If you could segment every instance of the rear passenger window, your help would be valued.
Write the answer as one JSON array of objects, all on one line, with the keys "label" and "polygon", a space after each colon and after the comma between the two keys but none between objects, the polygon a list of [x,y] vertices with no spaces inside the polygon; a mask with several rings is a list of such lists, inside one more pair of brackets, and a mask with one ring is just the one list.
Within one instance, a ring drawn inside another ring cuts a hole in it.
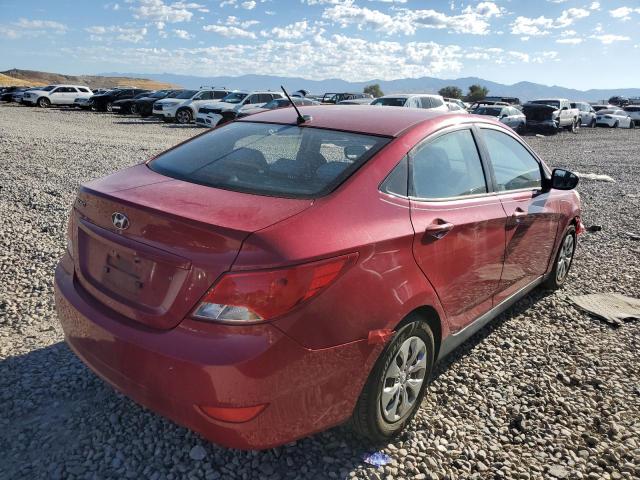
[{"label": "rear passenger window", "polygon": [[489,154],[497,185],[497,190],[504,191],[528,188],[536,188],[541,186],[541,174],[540,165],[524,146],[510,136],[497,130],[483,128],[481,129]]},{"label": "rear passenger window", "polygon": [[214,91],[213,93],[213,97],[214,99],[218,99],[222,98],[227,95],[227,92],[223,91]]},{"label": "rear passenger window", "polygon": [[443,135],[421,146],[412,153],[412,180],[410,186],[412,196],[421,198],[432,199],[454,197],[487,193],[487,186],[481,162],[473,136],[470,130],[461,130]]},{"label": "rear passenger window", "polygon": [[420,97],[421,107],[427,109],[432,107],[429,97]]},{"label": "rear passenger window", "polygon": [[78,89],[79,91],[84,93],[88,93],[88,90],[86,88],[80,87]]},{"label": "rear passenger window", "polygon": [[443,101],[438,98],[433,97],[429,100],[431,100],[432,108],[434,108],[442,106],[444,104]]}]

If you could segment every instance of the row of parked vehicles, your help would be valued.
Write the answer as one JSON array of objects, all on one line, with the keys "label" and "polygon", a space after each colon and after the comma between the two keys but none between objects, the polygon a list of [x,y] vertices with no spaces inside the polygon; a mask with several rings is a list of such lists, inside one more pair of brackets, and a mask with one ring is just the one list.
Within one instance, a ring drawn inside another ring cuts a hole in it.
[{"label": "row of parked vehicles", "polygon": [[[143,117],[155,116],[165,122],[176,122],[180,124],[194,123],[200,126],[212,128],[241,117],[267,110],[288,107],[291,103],[282,92],[269,90],[249,91],[232,90],[222,87],[202,87],[198,89],[173,89],[151,90],[136,88],[120,88],[91,90],[88,86],[74,85],[51,85],[44,87],[23,88],[10,87],[0,92],[0,100],[17,102],[43,108],[59,105],[112,113],[133,114]],[[306,90],[298,90],[291,95],[292,100],[298,107],[323,104],[388,106],[425,109],[462,114],[470,113],[494,117],[520,133],[530,130],[557,131],[563,129],[575,132],[581,127],[607,126],[613,128],[633,128],[640,123],[640,105],[630,104],[614,104],[592,105],[586,102],[571,102],[567,99],[556,98],[533,100],[522,105],[517,97],[489,97],[473,104],[467,104],[458,99],[448,98],[432,94],[395,94],[374,98],[369,94],[347,92],[327,93],[322,96],[311,95]]]}]

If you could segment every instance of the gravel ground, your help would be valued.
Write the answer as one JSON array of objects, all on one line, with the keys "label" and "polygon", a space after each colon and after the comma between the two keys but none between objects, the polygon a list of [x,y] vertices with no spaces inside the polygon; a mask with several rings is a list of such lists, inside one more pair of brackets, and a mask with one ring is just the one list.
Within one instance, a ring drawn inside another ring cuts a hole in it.
[{"label": "gravel ground", "polygon": [[[390,445],[368,446],[342,427],[266,452],[242,452],[220,448],[127,400],[92,374],[67,348],[53,308],[53,269],[64,248],[66,218],[79,183],[139,162],[200,130],[104,114],[0,105],[0,405],[0,478],[150,478],[154,479],[355,478],[398,479],[548,478],[629,479],[640,477],[640,367],[636,359],[640,344],[640,323],[630,322],[616,329],[575,309],[568,300],[569,295],[613,291],[640,298],[640,243],[626,232],[640,233],[640,130],[582,130],[576,135],[565,133],[548,138],[526,138],[552,166],[564,166],[579,172],[611,175],[617,183],[583,181],[579,187],[584,204],[584,223],[602,225],[602,232],[583,235],[567,288],[555,293],[536,291],[487,327],[438,368],[421,411],[405,433]],[[381,469],[365,464],[363,454],[381,449],[393,459]]]}]

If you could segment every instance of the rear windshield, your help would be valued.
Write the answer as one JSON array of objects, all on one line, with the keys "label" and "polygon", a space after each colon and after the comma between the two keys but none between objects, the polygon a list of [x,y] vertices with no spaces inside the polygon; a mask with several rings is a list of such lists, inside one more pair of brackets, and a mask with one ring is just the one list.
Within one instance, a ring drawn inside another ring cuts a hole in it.
[{"label": "rear windshield", "polygon": [[398,106],[403,107],[406,102],[408,98],[398,97],[388,97],[384,98],[379,98],[372,102],[371,105],[394,106]]},{"label": "rear windshield", "polygon": [[218,188],[264,195],[299,198],[315,198],[329,193],[382,147],[389,142],[388,138],[308,127],[250,122],[234,122],[200,136],[161,155],[148,164],[153,171],[176,179]]},{"label": "rear windshield", "polygon": [[502,108],[480,107],[474,111],[475,114],[482,115],[494,116],[498,116],[502,113]]},{"label": "rear windshield", "polygon": [[548,105],[557,108],[561,107],[560,106],[560,102],[556,100],[535,100],[530,102],[530,103],[535,104]]}]

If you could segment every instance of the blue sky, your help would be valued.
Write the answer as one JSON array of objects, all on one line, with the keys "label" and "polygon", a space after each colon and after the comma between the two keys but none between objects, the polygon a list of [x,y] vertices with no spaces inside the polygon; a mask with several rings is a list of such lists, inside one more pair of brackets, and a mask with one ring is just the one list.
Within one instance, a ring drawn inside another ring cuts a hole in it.
[{"label": "blue sky", "polygon": [[486,1],[350,0],[124,0],[108,1],[86,0],[0,0],[0,69],[21,68],[75,74],[108,72],[173,73],[208,76],[255,73],[316,79],[337,78],[354,81],[427,76],[446,78],[476,76],[504,83],[527,81],[578,88],[636,87],[640,85],[640,0],[504,0]]}]

